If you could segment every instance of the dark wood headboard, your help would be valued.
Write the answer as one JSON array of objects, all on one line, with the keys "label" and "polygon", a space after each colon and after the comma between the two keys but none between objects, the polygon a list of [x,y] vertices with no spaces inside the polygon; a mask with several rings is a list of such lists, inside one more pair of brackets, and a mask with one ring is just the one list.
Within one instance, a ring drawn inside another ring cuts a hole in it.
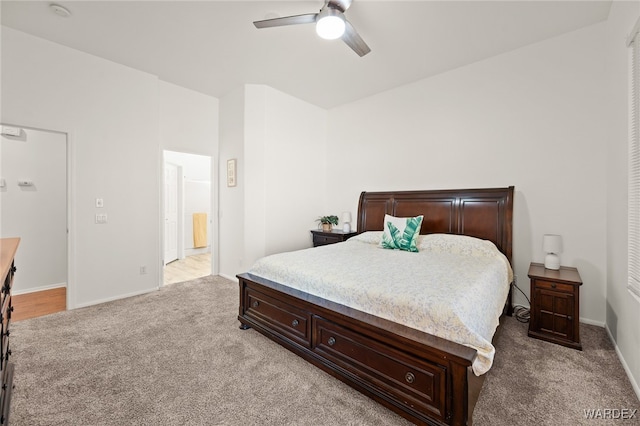
[{"label": "dark wood headboard", "polygon": [[514,186],[502,188],[408,191],[378,192],[362,192],[358,204],[357,228],[358,232],[383,230],[384,215],[387,214],[398,217],[424,216],[420,232],[421,234],[442,233],[466,235],[492,241],[507,258],[512,262],[513,206]]}]

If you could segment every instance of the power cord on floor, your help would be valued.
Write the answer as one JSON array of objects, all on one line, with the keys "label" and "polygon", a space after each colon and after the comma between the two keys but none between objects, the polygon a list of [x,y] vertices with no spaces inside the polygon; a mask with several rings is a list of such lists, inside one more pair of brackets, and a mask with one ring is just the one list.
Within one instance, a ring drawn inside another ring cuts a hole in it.
[{"label": "power cord on floor", "polygon": [[530,309],[520,305],[515,305],[514,308],[514,317],[520,322],[526,323],[529,322],[530,318]]},{"label": "power cord on floor", "polygon": [[[520,322],[527,323],[530,319],[530,309],[524,306],[520,305],[514,305],[514,317]],[[518,287],[516,279],[514,279],[513,286],[522,293],[527,300],[530,306],[531,302],[525,293]]]}]

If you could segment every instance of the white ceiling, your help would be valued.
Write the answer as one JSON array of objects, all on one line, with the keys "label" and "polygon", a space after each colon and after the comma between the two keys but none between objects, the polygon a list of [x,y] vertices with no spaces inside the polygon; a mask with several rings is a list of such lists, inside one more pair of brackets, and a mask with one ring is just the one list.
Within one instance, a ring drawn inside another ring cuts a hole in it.
[{"label": "white ceiling", "polygon": [[324,0],[309,1],[58,1],[73,13],[69,18],[58,17],[49,7],[50,1],[1,1],[1,24],[156,75],[162,80],[218,97],[246,83],[265,84],[322,107],[329,108],[437,74],[607,19],[611,1],[429,1],[397,1],[355,0],[345,15],[371,48],[372,52],[361,58],[339,40],[325,41],[316,35],[312,24],[256,30],[251,21],[274,17],[318,12]]}]

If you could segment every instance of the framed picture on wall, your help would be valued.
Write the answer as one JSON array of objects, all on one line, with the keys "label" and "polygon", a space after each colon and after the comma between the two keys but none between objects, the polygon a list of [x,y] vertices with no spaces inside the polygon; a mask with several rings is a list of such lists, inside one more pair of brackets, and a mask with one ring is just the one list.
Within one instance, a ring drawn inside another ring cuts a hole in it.
[{"label": "framed picture on wall", "polygon": [[235,187],[237,182],[236,177],[236,159],[231,159],[227,161],[227,186],[230,187]]}]

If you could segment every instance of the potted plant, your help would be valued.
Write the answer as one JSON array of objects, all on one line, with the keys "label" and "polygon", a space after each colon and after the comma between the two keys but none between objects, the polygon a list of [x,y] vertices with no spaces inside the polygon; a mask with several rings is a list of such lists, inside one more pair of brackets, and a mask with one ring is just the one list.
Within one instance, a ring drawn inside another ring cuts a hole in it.
[{"label": "potted plant", "polygon": [[332,227],[332,225],[337,225],[339,220],[337,216],[333,215],[329,215],[327,216],[323,216],[319,217],[316,221],[318,221],[322,226],[322,230],[326,232],[331,231]]}]

